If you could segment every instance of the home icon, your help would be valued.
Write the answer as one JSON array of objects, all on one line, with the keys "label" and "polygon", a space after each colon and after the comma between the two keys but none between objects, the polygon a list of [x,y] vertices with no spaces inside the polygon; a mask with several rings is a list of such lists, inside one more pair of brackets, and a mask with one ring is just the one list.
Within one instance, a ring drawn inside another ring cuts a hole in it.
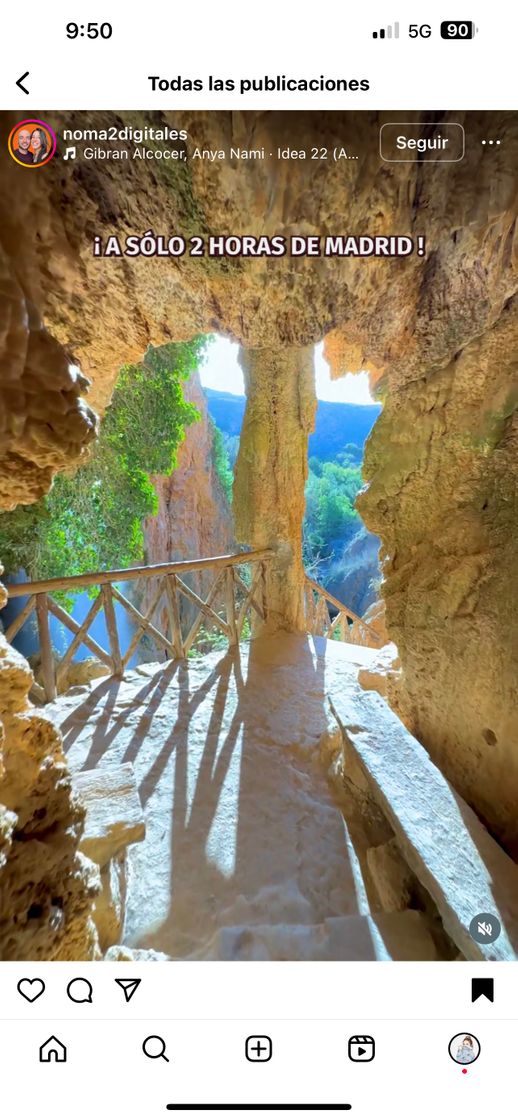
[{"label": "home icon", "polygon": [[67,1051],[65,1045],[60,1042],[55,1036],[51,1036],[47,1041],[43,1043],[39,1050],[39,1062],[67,1062]]}]

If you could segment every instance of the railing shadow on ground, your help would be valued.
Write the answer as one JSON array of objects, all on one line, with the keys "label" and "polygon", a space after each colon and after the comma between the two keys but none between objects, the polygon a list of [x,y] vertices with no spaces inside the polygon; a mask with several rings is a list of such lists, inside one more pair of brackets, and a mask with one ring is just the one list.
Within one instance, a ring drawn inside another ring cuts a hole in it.
[{"label": "railing shadow on ground", "polygon": [[[121,681],[101,681],[92,686],[88,698],[72,708],[72,695],[56,702],[53,719],[59,710],[72,770],[118,765],[132,761],[146,818],[147,839],[130,851],[131,872],[126,937],[131,945],[153,948],[179,958],[203,953],[221,926],[281,925],[286,921],[310,926],[331,916],[361,915],[353,857],[344,841],[344,825],[319,758],[319,741],[327,727],[325,642],[300,634],[258,638],[230,650],[160,666],[144,666],[142,683],[136,671]],[[363,931],[365,959],[375,959],[376,948]]]},{"label": "railing shadow on ground", "polygon": [[[232,650],[222,657],[193,693],[189,691],[188,666],[180,690],[175,724],[140,785],[141,799],[149,807],[166,768],[174,754],[174,775],[171,793],[170,870],[169,905],[160,925],[137,936],[137,944],[147,944],[175,956],[190,955],[198,937],[197,952],[223,924],[253,923],[282,921],[285,910],[284,892],[288,889],[296,895],[296,907],[304,905],[308,920],[319,919],[321,873],[314,849],[322,822],[312,821],[308,803],[305,814],[289,789],[292,776],[307,784],[309,772],[327,789],[325,775],[319,770],[317,743],[325,725],[324,661],[313,657],[308,638],[299,637],[296,664],[273,663],[264,657],[275,652],[274,639],[251,640],[244,672],[239,649]],[[339,812],[328,811],[326,841],[331,850],[341,848],[343,884],[349,884],[348,908],[355,914],[359,912]],[[304,760],[297,758],[298,738],[307,735],[310,724],[315,728],[313,748]],[[209,701],[206,715],[201,711],[202,700]],[[282,778],[290,768],[291,779]]]}]

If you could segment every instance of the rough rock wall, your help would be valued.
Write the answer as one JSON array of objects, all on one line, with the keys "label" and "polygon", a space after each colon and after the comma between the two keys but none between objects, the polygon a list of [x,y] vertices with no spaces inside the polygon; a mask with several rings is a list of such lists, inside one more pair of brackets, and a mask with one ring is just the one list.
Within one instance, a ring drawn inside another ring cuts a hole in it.
[{"label": "rough rock wall", "polygon": [[[91,959],[98,955],[97,933],[91,917],[92,904],[100,887],[98,868],[77,851],[83,828],[84,811],[73,796],[60,733],[46,717],[27,700],[33,677],[27,662],[11,648],[0,633],[0,678],[2,722],[0,726],[0,960],[72,960]],[[0,601],[3,606],[5,595],[0,586]]]},{"label": "rough rock wall", "polygon": [[518,803],[518,627],[516,615],[516,572],[518,568],[518,422],[515,410],[518,393],[518,299],[510,300],[493,329],[458,352],[453,361],[387,396],[384,413],[368,444],[365,469],[370,484],[358,503],[365,520],[382,538],[385,552],[383,589],[389,633],[397,645],[404,668],[393,698],[396,707],[454,784],[517,856],[516,808]]},{"label": "rough rock wall", "polygon": [[[196,371],[183,386],[185,399],[196,406],[201,418],[186,428],[185,438],[178,450],[178,465],[170,476],[154,476],[153,481],[159,500],[159,511],[156,517],[149,517],[144,524],[146,563],[152,564],[224,554],[236,550],[231,509],[215,469],[212,453],[212,436],[206,400],[198,375]],[[214,572],[194,573],[189,581],[198,594],[204,594],[214,577]],[[139,584],[137,595],[145,606],[148,601],[150,584]],[[185,617],[192,619],[187,601],[182,596],[180,603]]]},{"label": "rough rock wall", "polygon": [[96,429],[95,415],[80,397],[90,383],[71,362],[60,344],[43,326],[38,311],[17,279],[15,263],[8,258],[0,245],[0,508],[12,509],[15,505],[35,501],[49,490],[54,472],[78,465],[87,445],[94,437]]},{"label": "rough rock wall", "polygon": [[[33,678],[28,663],[9,646],[0,632],[0,959],[85,959],[98,953],[97,935],[91,917],[92,904],[99,886],[97,868],[77,852],[85,815],[73,796],[59,732],[27,699]],[[20,267],[18,248],[2,225],[0,236],[0,509],[12,509],[18,504],[32,502],[48,492],[55,472],[78,465],[96,431],[96,416],[81,397],[89,384],[56,337],[46,329],[32,297],[30,279]],[[31,221],[25,240],[38,240]],[[0,606],[5,605],[5,593],[0,583]],[[19,192],[3,203],[11,207]]]},{"label": "rough rock wall", "polygon": [[241,350],[240,359],[244,374],[247,401],[235,471],[234,495],[237,538],[255,548],[274,547],[276,556],[266,567],[266,599],[268,607],[267,628],[274,631],[280,629],[305,630],[304,593],[304,570],[302,560],[302,526],[305,503],[304,488],[308,470],[308,439],[314,425],[316,409],[313,348],[284,347],[269,351],[264,349]]},{"label": "rough rock wall", "polygon": [[367,443],[364,471],[367,485],[357,504],[367,527],[380,536],[388,632],[397,644],[403,668],[393,699],[398,710],[454,784],[515,856],[518,852],[517,806],[518,802],[518,625],[515,574],[518,567],[518,432],[516,408],[518,397],[518,274],[517,199],[518,133],[516,116],[499,119],[506,153],[495,160],[484,160],[474,117],[467,155],[452,177],[426,166],[413,170],[413,197],[420,202],[417,220],[427,236],[427,258],[422,270],[411,278],[396,266],[394,283],[386,293],[388,314],[372,324],[369,300],[365,300],[353,330],[335,329],[326,340],[327,356],[337,375],[349,368],[370,368],[372,382],[384,401],[384,410]]}]

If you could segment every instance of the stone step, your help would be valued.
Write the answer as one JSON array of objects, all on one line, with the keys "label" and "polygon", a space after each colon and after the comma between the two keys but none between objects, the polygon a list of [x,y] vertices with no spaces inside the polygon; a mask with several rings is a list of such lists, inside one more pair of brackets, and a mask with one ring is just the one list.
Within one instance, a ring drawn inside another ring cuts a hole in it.
[{"label": "stone step", "polygon": [[[345,738],[361,766],[374,797],[393,827],[398,844],[409,866],[435,901],[447,932],[468,960],[515,960],[518,952],[518,868],[489,834],[476,815],[450,785],[419,742],[412,736],[379,695],[355,690],[336,689],[330,693],[329,700]],[[469,926],[475,915],[489,912],[500,921],[502,931],[496,942],[479,945],[470,935]]]},{"label": "stone step", "polygon": [[136,781],[134,769],[130,762],[118,766],[104,767],[93,770],[76,772],[73,776],[73,787],[86,809],[85,829],[80,844],[80,850],[102,868],[114,857],[124,851],[126,847],[144,839],[146,830],[143,812]]},{"label": "stone step", "polygon": [[284,960],[288,961],[347,960],[411,961],[438,960],[438,955],[424,915],[418,911],[408,910],[399,912],[329,918],[318,925],[302,925],[288,924],[226,927],[219,930],[203,949],[192,955],[192,959],[228,961],[233,960]]}]

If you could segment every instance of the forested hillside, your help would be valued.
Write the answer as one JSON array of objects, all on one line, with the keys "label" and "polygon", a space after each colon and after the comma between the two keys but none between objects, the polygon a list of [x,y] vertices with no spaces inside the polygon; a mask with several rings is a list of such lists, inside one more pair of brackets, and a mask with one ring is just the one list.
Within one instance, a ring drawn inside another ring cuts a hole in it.
[{"label": "forested hillside", "polygon": [[[348,442],[362,448],[367,437],[381,410],[381,404],[357,405],[346,403],[319,401],[318,405],[315,430],[309,441],[309,457],[314,456],[323,461],[333,461],[343,450]],[[205,388],[210,413],[217,427],[228,436],[238,436],[241,430],[246,400],[244,396],[238,396],[225,392]]]}]

